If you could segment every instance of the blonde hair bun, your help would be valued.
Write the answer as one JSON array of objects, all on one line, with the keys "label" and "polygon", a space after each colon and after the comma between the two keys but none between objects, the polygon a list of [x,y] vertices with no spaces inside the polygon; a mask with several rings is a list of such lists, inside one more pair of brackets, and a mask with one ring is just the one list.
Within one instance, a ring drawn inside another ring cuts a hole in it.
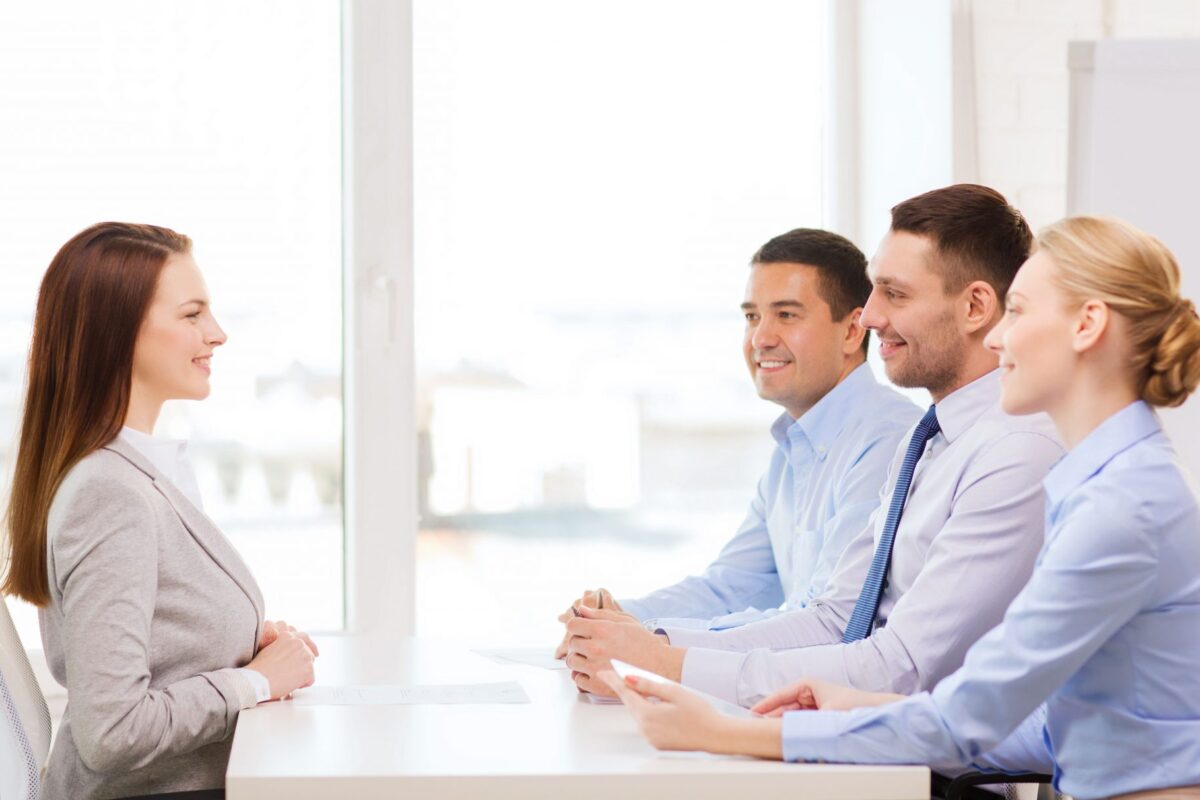
[{"label": "blonde hair bun", "polygon": [[1150,371],[1142,397],[1152,405],[1173,407],[1182,404],[1200,383],[1200,320],[1197,316],[1194,305],[1191,300],[1181,299],[1156,347],[1149,365]]}]

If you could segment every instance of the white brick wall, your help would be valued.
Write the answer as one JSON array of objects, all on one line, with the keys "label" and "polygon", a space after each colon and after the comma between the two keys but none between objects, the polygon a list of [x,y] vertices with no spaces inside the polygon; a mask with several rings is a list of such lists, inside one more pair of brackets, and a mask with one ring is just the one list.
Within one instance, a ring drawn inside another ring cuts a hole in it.
[{"label": "white brick wall", "polygon": [[969,0],[973,21],[975,56],[976,119],[978,138],[978,180],[1001,191],[1024,212],[1035,229],[1064,216],[1066,206],[1068,95],[1067,45],[1070,41],[1102,38],[1107,35],[1122,38],[1200,37],[1200,0]]}]

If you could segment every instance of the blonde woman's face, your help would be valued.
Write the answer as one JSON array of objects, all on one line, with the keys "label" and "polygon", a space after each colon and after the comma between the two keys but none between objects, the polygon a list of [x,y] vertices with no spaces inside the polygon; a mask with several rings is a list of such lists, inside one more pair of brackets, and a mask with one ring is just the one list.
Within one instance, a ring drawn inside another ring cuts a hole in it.
[{"label": "blonde woman's face", "polygon": [[1002,406],[1008,414],[1027,414],[1049,410],[1070,387],[1079,358],[1072,341],[1079,315],[1071,311],[1066,297],[1052,279],[1055,266],[1050,257],[1042,253],[1036,253],[1023,264],[1011,285],[1006,300],[1005,314],[999,324],[990,331],[985,341],[985,347],[999,355],[1002,392]]},{"label": "blonde woman's face", "polygon": [[225,342],[226,336],[211,311],[207,289],[199,269],[190,255],[174,255],[168,259],[160,274],[155,294],[145,316],[135,344],[133,371],[134,388],[145,396],[161,402],[173,399],[204,399],[209,393],[210,362],[214,349]]}]

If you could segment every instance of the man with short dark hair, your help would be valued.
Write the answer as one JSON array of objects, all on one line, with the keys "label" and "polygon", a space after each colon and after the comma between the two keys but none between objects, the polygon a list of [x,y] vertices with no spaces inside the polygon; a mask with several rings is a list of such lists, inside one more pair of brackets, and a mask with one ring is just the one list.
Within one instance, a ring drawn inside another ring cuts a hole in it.
[{"label": "man with short dark hair", "polygon": [[967,649],[998,621],[1029,577],[1042,541],[1044,504],[1041,481],[1063,450],[1046,415],[1013,418],[1001,410],[997,359],[981,342],[1003,313],[1001,298],[1032,247],[1032,235],[1022,216],[996,192],[983,186],[956,185],[911,198],[892,209],[892,224],[869,268],[874,287],[862,315],[863,325],[877,333],[887,374],[896,385],[928,388],[935,402],[894,454],[881,507],[863,533],[844,550],[826,591],[803,608],[730,631],[695,631],[661,625],[657,636],[605,612],[582,611],[585,617],[569,622],[568,662],[582,687],[603,691],[592,677],[615,657],[747,706],[798,677],[824,678],[865,690],[907,693],[928,689],[961,665]]},{"label": "man with short dark hair", "polygon": [[[798,609],[823,592],[844,547],[860,531],[876,507],[892,452],[920,410],[892,389],[878,383],[865,363],[865,332],[858,320],[871,288],[864,255],[846,238],[817,229],[797,229],[768,241],[753,257],[742,309],[746,322],[743,352],[759,395],[785,409],[770,430],[778,445],[741,527],[706,571],[638,599],[615,601],[605,592],[588,592],[577,605],[600,606],[655,625],[721,630],[772,616],[779,608]],[[559,620],[571,619],[575,612],[568,610]]]}]

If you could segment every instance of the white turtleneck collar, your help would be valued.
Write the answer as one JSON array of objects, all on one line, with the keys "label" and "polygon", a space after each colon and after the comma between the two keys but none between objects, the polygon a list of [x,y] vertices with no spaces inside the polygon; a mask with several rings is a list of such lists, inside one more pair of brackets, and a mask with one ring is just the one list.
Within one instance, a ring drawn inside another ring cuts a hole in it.
[{"label": "white turtleneck collar", "polygon": [[148,459],[159,472],[165,477],[199,509],[204,510],[194,470],[187,456],[187,442],[183,440],[159,438],[125,426],[119,434],[120,438]]}]

